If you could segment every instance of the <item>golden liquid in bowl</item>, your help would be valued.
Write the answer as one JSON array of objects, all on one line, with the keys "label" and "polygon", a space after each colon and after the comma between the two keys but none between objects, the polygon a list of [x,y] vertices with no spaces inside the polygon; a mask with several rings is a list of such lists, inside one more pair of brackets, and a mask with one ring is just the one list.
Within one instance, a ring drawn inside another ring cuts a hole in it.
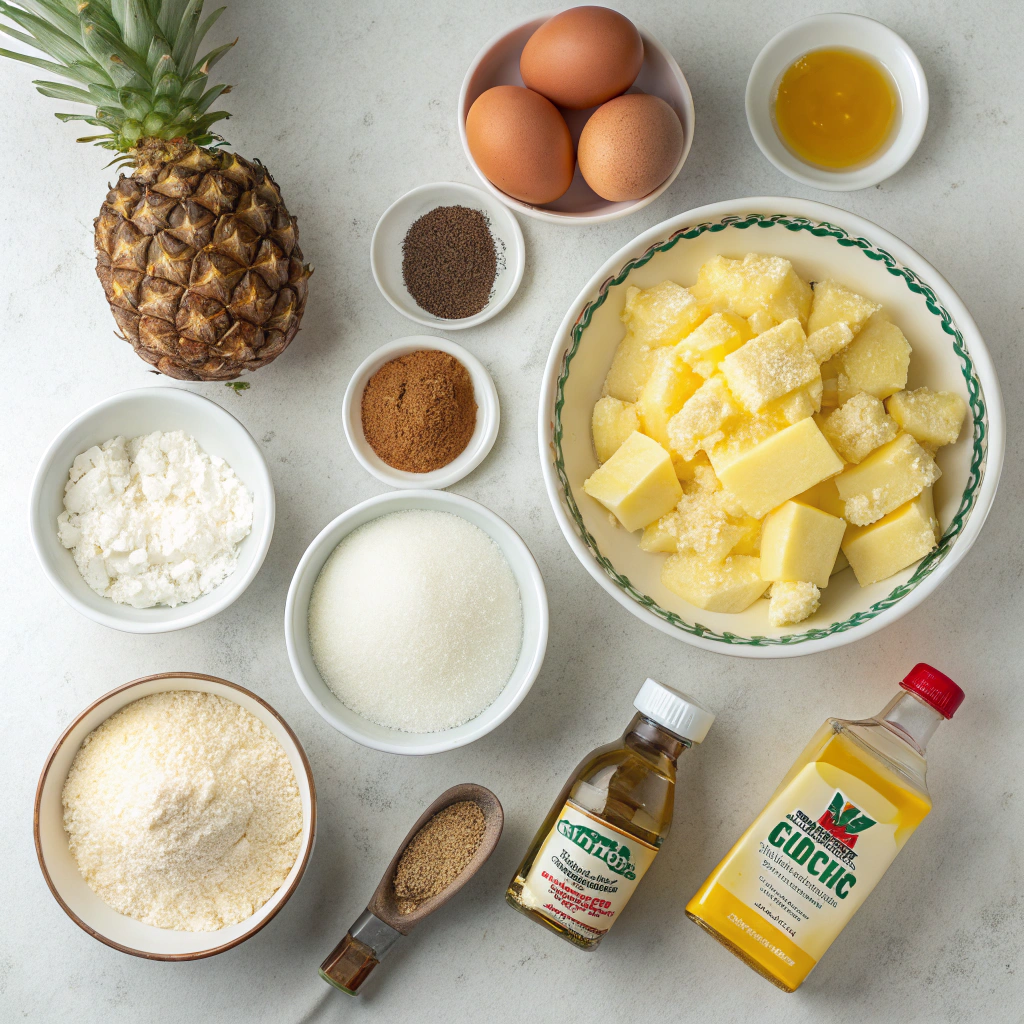
[{"label": "golden liquid in bowl", "polygon": [[881,151],[891,139],[899,110],[899,94],[889,73],[882,65],[866,54],[846,49],[832,48],[812,51],[798,58],[784,73],[779,83],[774,104],[774,119],[778,134],[795,155],[810,164],[833,170],[848,169],[867,162]]}]

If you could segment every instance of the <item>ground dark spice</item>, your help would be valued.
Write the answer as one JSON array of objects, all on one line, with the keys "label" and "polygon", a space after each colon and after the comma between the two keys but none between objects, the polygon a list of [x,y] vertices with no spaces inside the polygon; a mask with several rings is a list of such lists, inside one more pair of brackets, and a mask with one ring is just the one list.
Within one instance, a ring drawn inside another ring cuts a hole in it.
[{"label": "ground dark spice", "polygon": [[456,205],[435,208],[413,223],[404,238],[402,272],[406,288],[420,307],[435,316],[446,319],[460,319],[475,315],[486,306],[490,298],[498,268],[496,246],[485,216],[478,210]]},{"label": "ground dark spice", "polygon": [[470,441],[476,425],[477,407],[471,376],[465,366],[448,353],[437,350],[420,350],[391,360],[375,372],[364,389],[361,402],[362,427],[366,441],[381,460],[396,470],[417,473],[426,473],[446,466],[461,454]]},{"label": "ground dark spice", "polygon": [[478,849],[486,828],[485,814],[475,801],[459,801],[443,809],[433,816],[411,840],[399,860],[392,882],[398,910],[401,915],[409,914],[422,903],[444,891],[463,872]]}]

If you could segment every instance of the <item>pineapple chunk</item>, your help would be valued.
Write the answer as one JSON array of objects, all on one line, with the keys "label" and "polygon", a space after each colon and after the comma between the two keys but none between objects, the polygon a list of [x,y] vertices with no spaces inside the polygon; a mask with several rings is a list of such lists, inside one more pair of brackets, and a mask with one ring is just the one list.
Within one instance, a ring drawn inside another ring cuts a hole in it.
[{"label": "pineapple chunk", "polygon": [[748,325],[753,335],[758,335],[775,326],[777,322],[763,310],[757,308],[747,319]]},{"label": "pineapple chunk", "polygon": [[854,336],[853,332],[848,324],[842,320],[814,331],[807,336],[807,344],[819,363],[825,362],[832,359],[850,344]]},{"label": "pineapple chunk", "polygon": [[887,578],[922,558],[936,547],[940,534],[934,511],[932,492],[929,486],[917,496],[868,526],[850,529],[842,546],[859,583],[863,587]]},{"label": "pineapple chunk", "polygon": [[834,452],[812,418],[805,418],[775,434],[727,462],[716,462],[716,456],[712,453],[712,464],[723,487],[732,493],[748,515],[759,519],[783,502],[825,479],[841,472],[843,463]]},{"label": "pineapple chunk", "polygon": [[716,371],[720,362],[729,354],[754,336],[746,321],[734,313],[715,313],[710,316],[676,346],[675,350],[688,365],[705,379],[710,378]]},{"label": "pineapple chunk", "polygon": [[780,257],[748,253],[740,261],[717,256],[700,267],[696,284],[691,289],[698,299],[715,303],[743,317],[749,317],[758,312],[766,313],[779,323],[794,318],[806,323],[812,300],[811,287],[795,273],[789,261]]},{"label": "pineapple chunk", "polygon": [[822,385],[821,409],[833,409],[839,406],[839,396],[838,377],[832,377],[830,378],[823,378]]},{"label": "pineapple chunk", "polygon": [[763,578],[773,581],[804,582],[823,588],[827,586],[846,528],[845,521],[811,506],[790,500],[778,507],[765,518],[762,529],[760,553],[761,561],[760,570]]},{"label": "pineapple chunk", "polygon": [[703,479],[699,478],[684,493],[677,506],[679,517],[676,533],[677,543],[676,550],[682,553],[692,553],[717,561],[724,559],[743,538],[746,532],[745,527],[736,522],[727,509],[727,498],[715,483],[715,489],[703,486]]},{"label": "pineapple chunk", "polygon": [[646,526],[641,537],[639,545],[642,550],[653,553],[676,553],[678,545],[678,537],[680,522],[680,515],[678,511],[673,511]]},{"label": "pineapple chunk", "polygon": [[696,607],[713,612],[736,613],[743,611],[764,594],[769,584],[759,576],[759,558],[745,555],[733,555],[720,562],[689,553],[670,556],[662,566],[661,581],[665,587]]},{"label": "pineapple chunk", "polygon": [[669,453],[655,441],[635,431],[602,466],[583,483],[585,492],[603,504],[629,532],[641,529],[672,510],[682,495],[682,489],[674,471]]},{"label": "pineapple chunk", "polygon": [[820,592],[818,587],[812,583],[796,581],[774,582],[770,594],[768,616],[771,627],[779,628],[801,622],[817,611],[820,605]]},{"label": "pineapple chunk", "polygon": [[665,348],[656,350],[653,370],[642,390],[636,406],[642,431],[665,447],[669,445],[667,426],[669,421],[683,406],[685,402],[703,383],[703,379],[689,368],[678,355],[678,350]]},{"label": "pineapple chunk", "polygon": [[629,436],[641,427],[635,406],[606,395],[594,405],[592,417],[592,432],[595,451],[599,462],[606,462]]},{"label": "pineapple chunk", "polygon": [[742,416],[742,411],[731,395],[722,377],[716,375],[702,384],[684,404],[679,412],[669,421],[667,430],[671,449],[684,459],[691,460],[702,447],[708,448],[724,437],[723,428]]},{"label": "pineapple chunk", "polygon": [[603,387],[603,394],[627,403],[635,403],[653,369],[654,359],[658,349],[649,345],[642,336],[628,332],[617,347]]},{"label": "pineapple chunk", "polygon": [[840,498],[844,501],[845,517],[850,524],[866,527],[914,498],[938,479],[941,472],[931,457],[909,433],[901,433],[893,440],[874,451],[858,465],[848,467],[835,481]]},{"label": "pineapple chunk", "polygon": [[795,497],[794,500],[821,510],[836,518],[844,518],[845,514],[844,504],[838,493],[835,477],[822,481]]},{"label": "pineapple chunk", "polygon": [[870,394],[860,393],[832,412],[826,417],[822,426],[822,431],[839,455],[848,463],[858,464],[872,451],[895,438],[898,432],[897,424],[886,412],[882,402]]},{"label": "pineapple chunk", "polygon": [[706,454],[702,451],[698,452],[692,459],[685,459],[670,450],[674,469],[678,479],[682,482],[687,482],[693,480],[699,467],[710,467],[710,463]]},{"label": "pineapple chunk", "polygon": [[911,352],[911,347],[901,330],[889,321],[884,312],[880,311],[871,316],[851,343],[842,353],[842,371],[839,376],[839,397],[840,405],[862,390],[882,400],[905,388]]},{"label": "pineapple chunk", "polygon": [[807,326],[808,333],[813,333],[838,322],[845,322],[853,334],[857,333],[868,318],[882,308],[880,305],[850,290],[830,279],[815,284],[812,304]]},{"label": "pineapple chunk", "polygon": [[760,520],[744,515],[737,525],[742,529],[742,533],[730,553],[736,555],[760,555],[762,524]]},{"label": "pineapple chunk", "polygon": [[947,392],[933,392],[925,387],[911,391],[900,391],[892,395],[887,402],[888,413],[902,429],[913,436],[920,443],[938,447],[955,442],[959,436],[967,408],[966,404],[960,396]]},{"label": "pineapple chunk", "polygon": [[820,410],[823,391],[823,383],[819,377],[806,386],[796,390],[770,403],[762,410],[761,415],[777,421],[779,426],[786,426],[813,415]]},{"label": "pineapple chunk", "polygon": [[750,412],[757,412],[769,402],[821,378],[818,362],[807,346],[805,333],[796,319],[790,319],[754,338],[726,357],[721,364],[723,374],[731,391]]},{"label": "pineapple chunk", "polygon": [[843,370],[841,353],[822,363],[820,369],[823,383],[822,408],[832,409],[839,406],[839,388],[838,379]]},{"label": "pineapple chunk", "polygon": [[722,437],[710,440],[703,445],[719,463],[727,462],[755,446],[780,430],[812,415],[820,408],[821,382],[817,380],[806,387],[799,389],[769,403],[757,414],[743,417],[728,424]]},{"label": "pineapple chunk", "polygon": [[653,347],[661,347],[675,344],[706,318],[711,311],[710,305],[698,301],[690,290],[667,280],[648,289],[641,289],[631,286],[627,290],[627,297],[622,318],[629,331]]}]

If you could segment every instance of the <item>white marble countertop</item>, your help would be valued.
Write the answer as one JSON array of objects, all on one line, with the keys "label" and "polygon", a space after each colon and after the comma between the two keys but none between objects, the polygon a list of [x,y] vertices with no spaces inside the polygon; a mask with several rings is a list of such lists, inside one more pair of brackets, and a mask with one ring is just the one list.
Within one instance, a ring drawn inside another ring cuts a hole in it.
[{"label": "white marble countertop", "polygon": [[[858,0],[848,8],[884,20],[916,49],[931,84],[932,116],[917,157],[897,176],[868,191],[831,196],[798,186],[766,163],[746,130],[742,96],[750,63],[773,31],[828,4],[723,0],[704,6],[657,0],[619,5],[672,50],[690,81],[697,110],[697,136],[682,175],[661,199],[631,218],[579,230],[522,219],[528,256],[522,289],[504,313],[483,327],[452,335],[489,365],[502,401],[502,433],[485,465],[453,489],[493,508],[523,534],[545,574],[553,615],[546,666],[525,703],[502,728],[468,748],[416,760],[369,751],[336,734],[304,700],[288,667],[282,625],[286,588],[304,547],[329,519],[383,488],[357,465],[341,433],[341,396],[352,369],[378,344],[421,331],[387,305],[372,281],[367,251],[376,218],[400,194],[428,180],[474,181],[459,144],[454,111],[463,72],[479,47],[507,24],[536,10],[521,0],[406,3],[230,2],[216,40],[241,39],[218,69],[234,85],[224,132],[241,154],[266,162],[300,221],[303,250],[316,267],[303,329],[291,349],[238,396],[219,385],[192,386],[237,414],[263,446],[276,479],[278,527],[264,569],[240,600],[214,620],[178,633],[132,637],[93,624],[65,605],[45,580],[28,543],[26,506],[32,472],[47,443],[75,413],[122,389],[165,386],[120,342],[93,272],[91,223],[112,173],[30,86],[31,69],[0,60],[0,252],[0,341],[5,373],[0,501],[2,559],[11,577],[0,593],[5,700],[0,758],[4,888],[0,1016],[5,1021],[380,1021],[603,1020],[698,1016],[704,1021],[1019,1021],[1024,990],[1021,889],[1024,828],[1020,639],[1024,597],[1022,438],[1021,168],[1024,164],[1020,57],[1024,28],[1016,0],[890,2]],[[541,486],[534,426],[542,367],[560,317],[596,266],[631,237],[664,218],[713,200],[778,193],[829,201],[878,222],[926,255],[966,301],[995,357],[1010,421],[1002,488],[979,543],[933,598],[882,633],[828,654],[762,663],[698,651],[643,624],[609,598],[580,566],[561,537]],[[106,948],[73,926],[49,894],[36,864],[31,827],[33,792],[46,752],[69,719],[101,693],[133,677],[178,668],[237,680],[271,701],[296,730],[311,759],[320,798],[317,849],[300,888],[277,918],[249,942],[209,961],[150,964]],[[823,718],[874,714],[916,660],[930,661],[963,683],[968,700],[930,746],[935,810],[800,992],[788,998],[755,976],[683,918],[684,902],[746,825]],[[631,698],[647,674],[694,691],[720,713],[708,743],[684,757],[673,836],[613,933],[592,957],[575,951],[505,907],[502,890],[561,783],[583,752],[618,735],[631,716]],[[506,807],[506,832],[493,858],[456,901],[402,942],[356,1004],[320,981],[316,967],[362,909],[396,843],[432,797],[460,780],[491,786]]]}]

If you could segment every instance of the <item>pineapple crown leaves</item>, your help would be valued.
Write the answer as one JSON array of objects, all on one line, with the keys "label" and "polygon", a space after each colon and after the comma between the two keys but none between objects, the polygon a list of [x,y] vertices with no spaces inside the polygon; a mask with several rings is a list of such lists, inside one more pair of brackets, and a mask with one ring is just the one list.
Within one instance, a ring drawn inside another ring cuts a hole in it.
[{"label": "pineapple crown leaves", "polygon": [[130,153],[142,138],[186,139],[199,146],[223,145],[225,140],[210,131],[212,124],[231,115],[226,111],[209,109],[230,87],[223,85],[208,86],[208,73],[237,40],[197,56],[203,39],[225,8],[219,8],[203,19],[203,0],[0,0],[0,14],[14,24],[0,23],[1,31],[52,60],[0,48],[0,55],[31,65],[66,81],[37,80],[33,83],[43,96],[93,107],[95,113],[56,113],[63,122],[79,120],[103,129],[103,133],[78,139],[122,154],[111,163],[133,163]]}]

